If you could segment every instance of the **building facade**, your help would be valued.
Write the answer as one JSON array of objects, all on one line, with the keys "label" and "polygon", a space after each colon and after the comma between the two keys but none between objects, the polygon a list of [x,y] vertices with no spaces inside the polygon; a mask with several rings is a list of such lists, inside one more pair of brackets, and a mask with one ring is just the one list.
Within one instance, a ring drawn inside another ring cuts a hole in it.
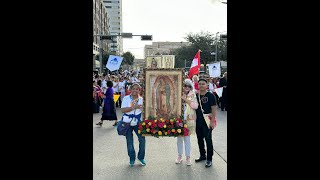
[{"label": "building facade", "polygon": [[[122,33],[123,26],[122,25],[122,0],[108,0],[110,1],[103,0],[105,7],[110,18],[110,22],[108,27],[109,31],[109,35],[118,35],[121,33]],[[117,55],[121,55],[123,52],[123,41],[121,37],[119,36],[115,38],[114,38],[112,42],[113,43],[109,43],[110,52]]]},{"label": "building facade", "polygon": [[144,50],[144,56],[145,58],[149,56],[162,55],[172,55],[172,50],[179,48],[183,46],[187,46],[192,44],[188,42],[152,42],[152,45],[145,45]]},{"label": "building facade", "polygon": [[145,67],[148,68],[174,68],[175,64],[175,55],[157,55],[155,56],[150,56],[146,57],[146,63]]},{"label": "building facade", "polygon": [[[109,19],[108,15],[107,10],[106,10],[102,0],[93,0],[93,35],[97,35],[101,34],[106,35],[109,33],[108,29]],[[93,36],[93,71],[100,71],[100,63],[98,58],[100,45],[100,37],[98,36]],[[103,42],[103,51],[108,52],[108,46],[106,42]]]},{"label": "building facade", "polygon": [[133,62],[132,69],[135,70],[142,71],[146,66],[146,60],[144,59],[134,59],[134,64]]}]

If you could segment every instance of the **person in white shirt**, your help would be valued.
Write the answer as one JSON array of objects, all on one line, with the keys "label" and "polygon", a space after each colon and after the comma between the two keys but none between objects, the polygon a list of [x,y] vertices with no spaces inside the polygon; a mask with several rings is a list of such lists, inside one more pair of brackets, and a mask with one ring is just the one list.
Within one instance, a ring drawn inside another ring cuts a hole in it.
[{"label": "person in white shirt", "polygon": [[135,82],[138,83],[141,81],[139,79],[137,75],[135,78]]},{"label": "person in white shirt", "polygon": [[[120,95],[119,87],[119,83],[120,84],[118,79],[116,78],[118,77],[114,77],[113,84],[113,88],[114,94]],[[121,98],[119,98],[116,103],[116,107],[117,109],[120,105],[121,108]]]},{"label": "person in white shirt", "polygon": [[106,76],[101,83],[101,87],[103,90],[105,94],[107,87],[107,79],[106,81],[107,76]]},{"label": "person in white shirt", "polygon": [[121,108],[122,113],[124,113],[122,119],[123,122],[130,123],[130,126],[127,132],[126,137],[128,155],[130,159],[130,161],[129,165],[132,166],[134,165],[136,157],[136,155],[134,147],[133,135],[133,131],[135,132],[138,138],[139,144],[138,160],[140,161],[141,165],[146,165],[144,158],[145,156],[145,137],[138,133],[138,123],[142,121],[141,115],[141,111],[143,103],[143,99],[140,95],[139,97],[141,87],[140,86],[140,85],[135,83],[131,87],[131,94],[124,97],[123,100]]},{"label": "person in white shirt", "polygon": [[131,78],[132,83],[136,83],[136,79],[133,75]]},{"label": "person in white shirt", "polygon": [[125,70],[124,72],[124,76],[127,76],[128,72],[128,70]]},{"label": "person in white shirt", "polygon": [[210,79],[209,82],[209,90],[212,94],[214,91],[215,88],[216,90],[216,85],[214,84],[212,79]]},{"label": "person in white shirt", "polygon": [[125,95],[125,87],[126,81],[123,77],[120,81],[119,86],[119,90],[121,94],[120,99],[121,97],[121,101],[122,101]]}]

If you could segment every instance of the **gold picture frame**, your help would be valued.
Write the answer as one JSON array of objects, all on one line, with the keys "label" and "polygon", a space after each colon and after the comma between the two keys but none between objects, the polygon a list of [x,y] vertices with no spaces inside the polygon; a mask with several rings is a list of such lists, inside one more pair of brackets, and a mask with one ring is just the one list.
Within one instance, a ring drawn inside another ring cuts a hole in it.
[{"label": "gold picture frame", "polygon": [[162,118],[167,119],[171,117],[180,117],[183,112],[182,99],[181,99],[183,87],[183,80],[184,80],[183,76],[184,70],[176,68],[177,69],[166,69],[160,68],[162,69],[144,69],[144,82],[145,86],[144,93],[144,119],[148,118],[151,116],[155,118]]}]

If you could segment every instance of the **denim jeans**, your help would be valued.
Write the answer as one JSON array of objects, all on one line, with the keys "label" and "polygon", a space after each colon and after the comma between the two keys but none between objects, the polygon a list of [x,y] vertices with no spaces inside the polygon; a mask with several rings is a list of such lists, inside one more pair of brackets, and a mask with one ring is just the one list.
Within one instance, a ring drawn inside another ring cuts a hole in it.
[{"label": "denim jeans", "polygon": [[143,160],[145,156],[145,137],[140,134],[138,134],[138,125],[134,126],[130,126],[127,133],[126,138],[127,146],[128,156],[130,157],[130,161],[135,161],[136,157],[136,155],[134,147],[133,135],[133,131],[135,132],[138,137],[139,143],[139,147],[138,158],[139,160]]},{"label": "denim jeans", "polygon": [[179,156],[182,156],[183,152],[183,143],[184,141],[185,149],[185,153],[187,157],[190,157],[190,136],[186,136],[182,137],[177,137],[177,141],[178,153]]}]

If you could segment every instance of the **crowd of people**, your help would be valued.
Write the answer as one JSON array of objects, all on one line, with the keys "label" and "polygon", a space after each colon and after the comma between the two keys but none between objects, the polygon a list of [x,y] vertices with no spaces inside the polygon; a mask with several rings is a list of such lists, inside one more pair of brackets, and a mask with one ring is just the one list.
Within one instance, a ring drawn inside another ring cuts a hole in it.
[{"label": "crowd of people", "polygon": [[[102,75],[94,74],[93,77],[93,113],[97,113],[101,112],[98,110],[103,109],[103,112],[107,111],[109,113],[110,109],[109,106],[103,106],[107,103],[105,101],[112,102],[110,98],[114,99],[113,98],[113,95],[120,95],[120,98],[116,101],[115,106],[116,108],[121,107],[122,101],[124,97],[125,96],[131,93],[130,90],[130,86],[134,83],[139,83],[141,77],[139,77],[140,73],[136,71],[132,71],[130,72],[126,71],[122,71],[116,74],[110,74]],[[113,89],[108,91],[108,96],[106,95],[107,91],[109,88]],[[117,126],[117,121],[116,119],[114,125],[112,126]],[[98,123],[98,125],[102,125],[102,121]],[[101,118],[101,120],[108,120],[106,119],[102,119],[106,117],[107,116]],[[115,116],[110,116],[113,117]]]},{"label": "crowd of people", "polygon": [[[191,153],[190,136],[195,132],[197,136],[200,156],[194,162],[206,161],[205,167],[211,167],[213,154],[212,131],[216,125],[216,115],[217,105],[223,111],[227,111],[227,71],[223,76],[219,78],[207,78],[195,76],[191,79],[185,78],[184,82],[182,99],[184,106],[183,116],[189,130],[189,136],[177,137],[177,146],[178,156],[174,163],[178,164],[182,163],[183,143],[185,147],[186,165],[192,165],[190,151]],[[143,105],[142,88],[140,84],[140,74],[133,71],[131,72],[121,72],[116,75],[95,75],[93,82],[93,112],[97,114],[102,107],[102,112],[101,121],[95,125],[102,126],[104,120],[116,121],[112,126],[116,126],[118,118],[116,112],[116,108],[120,107],[123,114],[122,119],[123,122],[130,123],[130,127],[126,135],[127,148],[129,159],[129,165],[134,166],[136,158],[136,154],[133,144],[133,130],[137,136],[139,141],[139,150],[137,158],[141,165],[146,165],[145,156],[145,137],[138,133],[138,124],[142,121],[141,116]],[[221,98],[214,90],[221,87],[224,89]],[[115,104],[114,99],[114,95],[120,95],[119,99]],[[207,124],[206,117],[210,119],[210,125]]]}]

